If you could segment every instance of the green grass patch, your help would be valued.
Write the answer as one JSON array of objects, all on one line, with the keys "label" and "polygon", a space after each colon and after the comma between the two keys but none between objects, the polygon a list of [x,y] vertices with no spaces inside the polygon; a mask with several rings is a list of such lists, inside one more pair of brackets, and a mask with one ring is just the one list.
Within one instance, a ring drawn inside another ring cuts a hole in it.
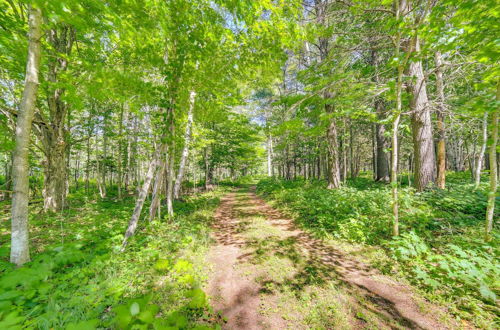
[{"label": "green grass patch", "polygon": [[124,253],[118,251],[134,205],[134,198],[127,198],[122,201],[93,199],[80,192],[73,193],[69,200],[70,207],[60,214],[41,214],[36,206],[31,209],[30,221],[32,261],[20,268],[15,268],[8,261],[10,238],[7,204],[2,205],[2,219],[0,259],[0,328],[77,329],[109,328],[130,329],[212,328],[216,326],[204,292],[200,289],[205,280],[205,255],[210,241],[208,236],[213,214],[223,190],[219,189],[209,193],[188,197],[175,205],[176,217],[168,222],[164,220],[151,223],[141,222],[137,232]]}]

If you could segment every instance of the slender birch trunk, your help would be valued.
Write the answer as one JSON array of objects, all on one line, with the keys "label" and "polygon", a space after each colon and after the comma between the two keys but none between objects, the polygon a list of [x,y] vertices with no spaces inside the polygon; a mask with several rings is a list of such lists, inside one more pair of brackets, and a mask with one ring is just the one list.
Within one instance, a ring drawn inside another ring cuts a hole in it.
[{"label": "slender birch trunk", "polygon": [[107,168],[108,142],[108,138],[107,134],[108,130],[108,126],[107,113],[104,117],[104,121],[103,140],[103,149],[102,166],[101,170],[102,178],[102,184],[103,194],[102,198],[105,198],[107,193]]},{"label": "slender birch trunk", "polygon": [[189,107],[187,120],[185,133],[184,138],[184,146],[181,157],[178,174],[175,182],[173,194],[175,199],[178,199],[179,197],[180,190],[184,175],[186,163],[189,155],[189,148],[191,137],[191,131],[193,120],[193,114],[195,102],[196,92],[192,91],[190,93]]},{"label": "slender birch trunk", "polygon": [[169,135],[168,157],[167,164],[167,169],[166,178],[167,184],[166,193],[167,215],[168,218],[172,218],[174,214],[173,205],[173,197],[174,181],[173,183],[174,175],[174,170],[175,154],[174,149],[175,143],[174,139],[175,135],[174,110],[173,108],[168,108],[167,112]]},{"label": "slender birch trunk", "polygon": [[171,146],[168,151],[167,171],[166,175],[167,183],[166,200],[167,208],[167,214],[168,218],[172,218],[174,214],[173,205],[173,182],[174,162],[175,160],[173,147],[173,143],[172,142]]},{"label": "slender birch trunk", "polygon": [[400,69],[398,75],[397,87],[396,94],[396,110],[395,117],[393,121],[392,134],[391,164],[391,175],[392,197],[393,221],[393,235],[398,237],[399,233],[399,213],[398,190],[398,184],[397,180],[398,172],[398,133],[401,114],[401,101],[402,79],[402,70]]},{"label": "slender birch trunk", "polygon": [[[488,194],[488,198],[486,216],[486,240],[491,240],[491,232],[493,228],[493,221],[495,206],[495,200],[497,196],[497,174],[498,170],[497,165],[497,148],[499,129],[498,130],[499,122],[499,112],[498,108],[495,108],[492,113],[491,132],[491,137],[492,141],[489,150],[490,172],[490,185]],[[500,102],[500,80],[498,80],[497,87],[496,100]]]},{"label": "slender birch trunk", "polygon": [[120,110],[119,119],[118,145],[118,181],[117,185],[118,191],[118,199],[122,199],[122,195],[123,173],[123,162],[122,158],[123,140],[122,134],[123,136],[123,121],[125,108],[127,107],[127,103],[123,104]]},{"label": "slender birch trunk", "polygon": [[[399,219],[398,180],[398,133],[401,116],[402,106],[402,92],[404,68],[408,58],[408,53],[404,61],[401,61],[400,57],[401,53],[400,49],[401,45],[401,31],[398,30],[396,34],[395,51],[395,56],[400,62],[397,69],[398,70],[396,84],[396,107],[392,127],[392,137],[391,160],[391,176],[390,180],[392,189],[392,199],[393,221],[393,236],[399,236]],[[406,10],[406,1],[395,0],[396,16],[396,22],[400,20],[402,11]]]},{"label": "slender birch trunk", "polygon": [[17,119],[15,135],[15,148],[13,156],[13,187],[11,237],[11,246],[10,261],[18,266],[30,261],[29,248],[28,210],[29,194],[29,183],[28,162],[31,128],[36,105],[36,99],[39,83],[39,72],[41,53],[42,19],[42,15],[41,10],[29,5],[29,35],[28,54],[25,84],[19,112]]},{"label": "slender birch trunk", "polygon": [[153,221],[160,207],[160,197],[164,181],[164,177],[166,166],[166,156],[161,154],[160,166],[157,172],[155,177],[151,203],[149,211],[149,222]]},{"label": "slender birch trunk", "polygon": [[134,210],[124,237],[121,250],[123,252],[128,244],[128,240],[135,232],[141,213],[143,206],[150,188],[151,183],[154,175],[158,166],[160,155],[164,154],[165,150],[165,146],[163,144],[158,155],[156,155],[149,165],[148,170],[141,189],[140,189]]},{"label": "slender birch trunk", "polygon": [[89,183],[90,177],[90,155],[91,153],[90,148],[90,144],[92,129],[91,131],[90,124],[91,126],[90,113],[89,116],[87,120],[88,130],[88,134],[86,148],[86,159],[85,180],[85,188],[86,194],[89,194],[90,182]]},{"label": "slender birch trunk", "polygon": [[481,171],[487,146],[488,138],[488,131],[487,133],[488,125],[488,114],[489,113],[485,112],[483,117],[482,126],[482,136],[481,147],[474,170],[474,177],[475,183],[474,188],[476,189],[479,187],[480,183],[481,175]]},{"label": "slender birch trunk", "polygon": [[273,154],[272,156],[273,151],[273,147],[272,138],[271,134],[268,135],[267,144],[267,167],[268,177],[270,177],[274,176],[273,169]]}]

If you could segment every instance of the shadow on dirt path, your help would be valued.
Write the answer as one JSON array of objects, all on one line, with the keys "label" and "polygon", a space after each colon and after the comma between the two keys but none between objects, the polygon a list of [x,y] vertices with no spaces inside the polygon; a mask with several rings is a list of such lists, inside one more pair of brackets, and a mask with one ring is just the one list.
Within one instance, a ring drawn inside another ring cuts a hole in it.
[{"label": "shadow on dirt path", "polygon": [[239,190],[230,193],[223,198],[216,214],[213,228],[215,244],[208,255],[214,270],[208,284],[208,292],[214,310],[220,312],[226,321],[224,329],[256,329],[315,328],[338,329],[355,328],[416,329],[447,329],[460,327],[452,323],[442,310],[415,296],[409,288],[381,274],[335,248],[326,244],[297,228],[292,221],[270,206],[249,190]]}]

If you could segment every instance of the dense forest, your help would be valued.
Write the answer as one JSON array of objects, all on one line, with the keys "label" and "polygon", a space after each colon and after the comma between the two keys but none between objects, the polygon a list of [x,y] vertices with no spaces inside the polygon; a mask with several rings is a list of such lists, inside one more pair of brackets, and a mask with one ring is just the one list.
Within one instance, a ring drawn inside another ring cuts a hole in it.
[{"label": "dense forest", "polygon": [[494,329],[499,327],[499,218],[497,185],[500,178],[499,118],[500,90],[500,5],[493,0],[0,0],[0,329]]}]

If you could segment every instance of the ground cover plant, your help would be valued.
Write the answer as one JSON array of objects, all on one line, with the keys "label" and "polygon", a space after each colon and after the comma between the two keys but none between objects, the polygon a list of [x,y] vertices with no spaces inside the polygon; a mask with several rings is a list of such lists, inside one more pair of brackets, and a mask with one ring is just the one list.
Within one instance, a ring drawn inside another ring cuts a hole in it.
[{"label": "ground cover plant", "polygon": [[143,328],[167,329],[172,328],[212,328],[215,323],[204,292],[201,288],[207,276],[207,268],[203,257],[209,244],[208,234],[214,211],[223,192],[222,189],[189,197],[177,204],[178,212],[174,219],[143,224],[141,232],[131,240],[127,254],[120,252],[123,230],[133,208],[132,197],[119,201],[115,199],[101,200],[77,191],[69,196],[69,207],[60,214],[38,214],[39,206],[33,208],[33,223],[36,230],[32,231],[33,251],[37,255],[31,262],[18,269],[8,262],[9,236],[6,205],[2,204],[2,247],[0,281],[2,292],[0,296],[0,327],[4,329],[38,328],[42,329]]},{"label": "ground cover plant", "polygon": [[395,239],[391,237],[390,225],[392,218],[388,212],[390,205],[390,188],[382,184],[371,184],[370,180],[362,177],[352,181],[348,180],[345,186],[337,190],[327,190],[323,181],[264,179],[257,184],[257,192],[293,214],[299,224],[321,237],[338,239],[357,244],[375,246],[384,250],[384,258],[377,254],[370,261],[384,272],[403,274],[409,282],[424,290],[430,298],[451,305],[454,313],[464,318],[474,320],[478,326],[492,326],[498,311],[496,305],[498,290],[498,279],[500,268],[498,262],[499,250],[498,246],[499,232],[493,231],[493,241],[484,242],[484,211],[486,207],[486,195],[484,188],[477,190],[462,174],[449,174],[451,184],[446,192],[438,190],[417,193],[409,187],[401,188],[401,235]]},{"label": "ground cover plant", "polygon": [[[123,329],[216,327],[237,328],[301,328],[376,329],[498,328],[499,254],[498,210],[500,85],[497,0],[477,0],[0,0],[0,328],[88,328]],[[257,192],[280,209],[273,208],[253,193]]]}]

